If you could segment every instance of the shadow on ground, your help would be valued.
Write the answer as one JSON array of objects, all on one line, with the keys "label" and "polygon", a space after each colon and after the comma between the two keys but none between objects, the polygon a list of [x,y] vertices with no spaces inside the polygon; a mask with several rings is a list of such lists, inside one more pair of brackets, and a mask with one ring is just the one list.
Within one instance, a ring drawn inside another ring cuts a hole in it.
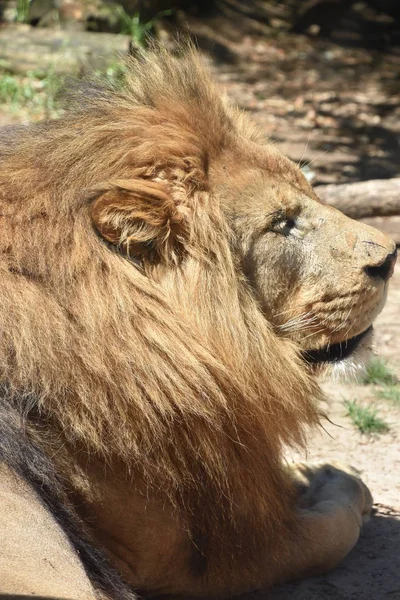
[{"label": "shadow on ground", "polygon": [[365,526],[358,544],[339,567],[327,575],[308,579],[279,586],[269,593],[261,591],[246,595],[240,600],[400,600],[400,528],[399,513],[388,507],[375,505],[376,513]]}]

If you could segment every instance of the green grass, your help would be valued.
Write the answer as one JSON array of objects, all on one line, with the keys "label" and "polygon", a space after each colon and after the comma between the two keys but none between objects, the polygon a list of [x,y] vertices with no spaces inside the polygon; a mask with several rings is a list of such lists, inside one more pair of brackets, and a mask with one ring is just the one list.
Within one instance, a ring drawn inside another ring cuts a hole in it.
[{"label": "green grass", "polygon": [[[37,120],[43,118],[57,118],[62,111],[63,102],[60,94],[64,81],[62,76],[50,72],[45,76],[31,71],[24,75],[12,74],[0,70],[0,110],[4,113],[8,113],[18,119],[29,120]],[[93,76],[100,81],[106,79],[112,83],[114,87],[118,87],[123,81],[126,70],[123,62],[114,61],[105,70],[95,72]]]},{"label": "green grass", "polygon": [[400,383],[398,379],[391,369],[383,359],[375,358],[369,365],[367,368],[366,374],[363,380],[364,384],[371,384],[373,387],[373,392],[376,397],[388,400],[394,404],[400,406]]},{"label": "green grass", "polygon": [[344,403],[347,410],[347,414],[356,428],[362,433],[372,434],[373,433],[384,433],[388,431],[389,427],[387,423],[377,415],[377,410],[369,406],[365,406],[358,404],[356,400],[346,400]]},{"label": "green grass", "polygon": [[29,12],[29,0],[17,0],[16,7],[16,20],[19,22],[23,23],[27,23],[28,22]]},{"label": "green grass", "polygon": [[397,379],[393,373],[390,368],[384,360],[379,358],[374,358],[367,367],[365,376],[363,380],[364,384],[371,384],[378,385],[391,386],[396,385]]},{"label": "green grass", "polygon": [[33,72],[29,72],[25,75],[16,75],[8,73],[0,73],[0,105],[7,108],[10,112],[17,112],[23,109],[27,109],[33,115],[36,113],[52,117],[57,116],[58,105],[56,96],[62,82],[61,78],[50,72],[46,77],[41,77]]},{"label": "green grass", "polygon": [[400,405],[400,385],[395,385],[391,386],[387,386],[382,389],[378,391],[378,396],[387,400],[389,400],[394,403]]},{"label": "green grass", "polygon": [[112,85],[112,86],[117,88],[123,83],[127,69],[123,62],[115,61],[110,64],[104,71],[96,70],[94,74],[96,78],[100,80],[105,79],[109,81]]},{"label": "green grass", "polygon": [[142,22],[140,18],[140,13],[136,12],[132,15],[127,13],[122,6],[118,6],[118,14],[120,21],[120,33],[131,36],[132,42],[138,46],[144,47],[153,29],[155,22],[159,19],[172,14],[174,9],[168,9],[160,12],[152,19],[146,22]]}]

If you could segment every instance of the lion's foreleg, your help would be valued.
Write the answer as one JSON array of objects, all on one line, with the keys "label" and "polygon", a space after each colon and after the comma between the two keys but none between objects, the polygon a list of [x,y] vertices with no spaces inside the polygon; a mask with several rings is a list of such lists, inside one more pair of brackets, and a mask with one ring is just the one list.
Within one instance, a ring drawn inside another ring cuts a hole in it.
[{"label": "lion's foreleg", "polygon": [[299,465],[293,471],[299,494],[298,520],[300,536],[289,555],[289,560],[277,570],[275,582],[293,578],[299,578],[328,571],[338,565],[356,544],[363,524],[369,517],[372,506],[372,497],[368,489],[354,473],[342,467],[324,464],[313,467]]}]

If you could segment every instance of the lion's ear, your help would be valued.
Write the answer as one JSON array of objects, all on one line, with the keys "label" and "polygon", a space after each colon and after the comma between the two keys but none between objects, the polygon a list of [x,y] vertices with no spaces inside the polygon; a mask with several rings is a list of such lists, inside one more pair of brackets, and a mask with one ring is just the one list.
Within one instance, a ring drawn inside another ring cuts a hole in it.
[{"label": "lion's ear", "polygon": [[102,237],[112,244],[119,247],[130,256],[134,257],[155,259],[167,261],[174,260],[181,254],[188,236],[188,208],[183,205],[177,204],[172,197],[168,184],[164,183],[138,179],[136,180],[116,180],[109,183],[104,191],[92,204],[91,214],[94,225]]}]

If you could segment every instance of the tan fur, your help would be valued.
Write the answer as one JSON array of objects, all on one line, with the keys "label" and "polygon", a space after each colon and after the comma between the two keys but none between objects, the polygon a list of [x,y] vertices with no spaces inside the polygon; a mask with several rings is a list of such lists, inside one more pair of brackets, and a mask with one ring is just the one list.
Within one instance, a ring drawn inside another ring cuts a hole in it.
[{"label": "tan fur", "polygon": [[95,594],[77,556],[72,552],[65,535],[59,525],[42,504],[26,483],[19,479],[6,467],[0,464],[0,502],[1,508],[0,519],[1,543],[0,552],[0,591],[5,594],[10,594],[14,597],[24,594],[28,597],[34,594],[42,597],[77,600],[96,600]]},{"label": "tan fur", "polygon": [[[295,505],[296,489],[281,460],[285,444],[303,445],[305,427],[317,424],[319,388],[299,352],[354,336],[368,326],[383,304],[385,284],[371,283],[362,269],[368,264],[379,264],[393,249],[390,240],[320,204],[299,169],[270,145],[261,146],[245,119],[220,98],[193,52],[180,59],[159,51],[131,63],[124,90],[105,91],[84,88],[62,119],[19,132],[12,144],[4,145],[1,169],[1,234],[0,359],[2,379],[16,395],[34,398],[26,407],[30,434],[51,455],[81,514],[87,518],[97,544],[104,544],[129,583],[145,591],[227,595],[306,571],[303,567],[294,568],[293,548],[298,554],[304,528]],[[283,211],[299,212],[305,206],[303,233],[315,241],[307,248],[282,248],[281,232],[274,231],[274,218]],[[359,267],[355,275],[353,255],[337,243],[338,261],[327,247],[346,227],[358,241],[361,236],[372,243],[369,258],[360,240]],[[339,283],[347,268],[352,273],[351,306],[334,299],[349,287],[349,280]],[[294,334],[286,324],[307,313],[310,327]],[[330,267],[317,256],[325,245]],[[333,307],[322,307],[326,295]],[[303,343],[310,332],[312,344]],[[318,227],[328,221],[325,232]]]}]

